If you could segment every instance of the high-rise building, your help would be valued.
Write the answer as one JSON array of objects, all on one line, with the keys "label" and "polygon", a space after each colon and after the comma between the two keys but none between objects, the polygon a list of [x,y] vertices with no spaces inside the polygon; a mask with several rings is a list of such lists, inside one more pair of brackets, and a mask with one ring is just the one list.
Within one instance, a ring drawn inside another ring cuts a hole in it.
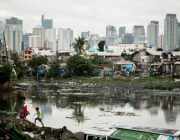
[{"label": "high-rise building", "polygon": [[27,33],[23,34],[24,49],[25,48],[29,47],[29,36],[33,35],[31,34],[33,33]]},{"label": "high-rise building", "polygon": [[42,26],[44,29],[45,30],[49,28],[53,28],[53,19],[44,19],[44,15],[42,15],[42,20],[41,18],[42,22]]},{"label": "high-rise building", "polygon": [[118,44],[119,43],[114,40],[117,40],[118,36],[117,35],[117,31],[115,27],[116,26],[111,25],[107,25],[106,30],[106,45],[109,46],[117,46]]},{"label": "high-rise building", "polygon": [[72,42],[73,39],[73,30],[70,29],[72,28],[67,28],[67,30],[70,30],[70,36]]},{"label": "high-rise building", "polygon": [[158,48],[159,38],[159,22],[157,21],[151,21],[151,23],[149,23],[147,30],[147,36],[148,44],[150,45],[157,46]]},{"label": "high-rise building", "polygon": [[176,17],[176,14],[167,14],[166,17],[164,24],[164,51],[170,51],[175,49],[178,48],[178,21]]},{"label": "high-rise building", "polygon": [[23,21],[15,17],[11,17],[10,19],[5,19],[5,25],[6,23],[5,28],[5,30],[9,30],[16,31],[17,30],[22,31],[23,29]]},{"label": "high-rise building", "polygon": [[17,31],[7,30],[9,31],[5,31],[5,33],[6,45],[11,49],[9,50],[17,51],[21,51],[22,50],[21,45],[22,47],[23,35],[22,31],[15,30]]},{"label": "high-rise building", "polygon": [[122,38],[122,35],[126,33],[126,27],[119,27],[119,38]]},{"label": "high-rise building", "polygon": [[180,47],[180,21],[178,24],[178,47]]},{"label": "high-rise building", "polygon": [[158,47],[164,49],[164,35],[160,35],[159,38],[159,43]]},{"label": "high-rise building", "polygon": [[81,33],[81,37],[88,38],[90,36],[90,32],[88,30],[87,32],[83,32]]},{"label": "high-rise building", "polygon": [[122,37],[122,43],[131,44],[134,42],[134,36],[130,33],[126,33],[128,34],[123,34]]},{"label": "high-rise building", "polygon": [[145,31],[144,26],[140,25],[135,25],[133,29],[134,43],[144,43],[146,39],[145,35]]},{"label": "high-rise building", "polygon": [[44,28],[39,25],[37,25],[37,26],[33,28],[33,35],[41,36],[41,47],[44,47]]},{"label": "high-rise building", "polygon": [[47,39],[44,41],[44,47],[49,48],[53,51],[53,42]]},{"label": "high-rise building", "polygon": [[5,30],[5,25],[1,20],[0,22],[0,38],[1,42],[0,43],[4,42],[3,41],[3,33]]},{"label": "high-rise building", "polygon": [[67,29],[65,29],[59,28],[58,31],[58,50],[62,51],[65,50],[72,50],[72,45],[71,34],[71,30]]},{"label": "high-rise building", "polygon": [[41,40],[42,42],[41,36],[33,35],[31,36],[29,36],[29,47],[33,47],[37,48],[38,47],[42,47],[42,43]]},{"label": "high-rise building", "polygon": [[[45,39],[47,39],[53,43],[53,47],[51,48],[55,53],[56,51],[56,29],[54,28],[50,28],[52,29],[46,29],[45,32]],[[46,46],[45,45],[45,47],[46,47]]]}]

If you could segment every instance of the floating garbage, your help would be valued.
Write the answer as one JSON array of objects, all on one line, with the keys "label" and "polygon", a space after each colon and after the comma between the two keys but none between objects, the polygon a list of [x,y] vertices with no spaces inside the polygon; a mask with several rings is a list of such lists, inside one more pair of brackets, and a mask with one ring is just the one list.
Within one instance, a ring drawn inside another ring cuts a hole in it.
[{"label": "floating garbage", "polygon": [[116,112],[116,114],[114,115],[121,116],[138,116],[134,113],[130,113],[122,112]]}]

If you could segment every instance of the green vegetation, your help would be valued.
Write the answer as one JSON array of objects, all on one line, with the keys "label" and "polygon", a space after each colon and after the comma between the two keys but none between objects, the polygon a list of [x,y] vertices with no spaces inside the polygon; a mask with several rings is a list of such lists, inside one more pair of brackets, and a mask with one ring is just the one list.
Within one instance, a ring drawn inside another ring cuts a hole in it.
[{"label": "green vegetation", "polygon": [[46,78],[54,78],[58,76],[58,72],[59,64],[53,64],[55,65],[51,65],[51,67],[47,73],[46,74]]},{"label": "green vegetation", "polygon": [[176,88],[180,88],[180,85],[170,85],[166,86],[162,85],[147,85],[149,86],[144,86],[144,89],[152,89],[150,90],[154,89],[167,90],[171,90]]},{"label": "green vegetation", "polygon": [[2,83],[2,84],[11,80],[12,67],[11,66],[8,62],[0,65],[2,65],[2,67],[0,67],[0,83]]},{"label": "green vegetation", "polygon": [[163,49],[161,48],[157,48],[157,51],[163,51]]},{"label": "green vegetation", "polygon": [[98,48],[100,49],[97,49],[101,52],[105,51],[104,50],[104,47],[106,42],[104,41],[102,41],[98,43]]},{"label": "green vegetation", "polygon": [[88,41],[86,40],[84,39],[86,38],[81,37],[83,38],[79,37],[74,39],[76,40],[75,41],[77,42],[73,43],[73,47],[78,54],[81,55],[83,51],[84,53],[85,51],[84,47]]},{"label": "green vegetation", "polygon": [[26,82],[35,81],[34,79],[33,79],[21,79],[16,82],[18,83]]},{"label": "green vegetation", "polygon": [[67,65],[71,72],[72,72],[73,76],[81,76],[85,74],[88,75],[90,75],[91,71],[92,70],[93,70],[95,66],[93,65],[89,59],[79,56],[80,55],[74,55],[76,56],[71,56],[67,61]]}]

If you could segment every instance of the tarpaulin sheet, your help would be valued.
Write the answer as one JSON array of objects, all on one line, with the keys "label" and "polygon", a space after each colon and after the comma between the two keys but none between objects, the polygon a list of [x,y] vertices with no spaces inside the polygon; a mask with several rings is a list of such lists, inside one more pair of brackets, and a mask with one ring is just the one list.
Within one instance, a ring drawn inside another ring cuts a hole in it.
[{"label": "tarpaulin sheet", "polygon": [[132,64],[126,64],[126,70],[130,70],[131,72],[132,68]]}]

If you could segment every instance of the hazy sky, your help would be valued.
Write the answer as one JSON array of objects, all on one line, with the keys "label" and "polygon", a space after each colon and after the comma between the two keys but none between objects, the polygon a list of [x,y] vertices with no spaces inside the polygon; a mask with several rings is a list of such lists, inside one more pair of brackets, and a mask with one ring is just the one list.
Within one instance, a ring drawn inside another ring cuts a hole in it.
[{"label": "hazy sky", "polygon": [[159,21],[160,25],[160,34],[163,33],[164,24],[164,20],[167,13],[175,13],[180,22],[180,0],[0,0],[0,21],[13,16],[17,17],[23,20],[23,29],[27,32],[32,32],[32,28],[37,25],[41,25],[41,16],[45,11],[45,18],[53,19],[54,24],[54,28],[72,28],[74,31],[74,37],[77,37],[81,32],[89,30],[91,33],[98,34],[101,36],[105,36],[106,30],[106,25],[114,25],[117,29],[121,26],[126,26],[128,32],[132,32],[133,26],[136,25],[144,25],[147,33],[147,25],[151,20],[155,20]]}]

